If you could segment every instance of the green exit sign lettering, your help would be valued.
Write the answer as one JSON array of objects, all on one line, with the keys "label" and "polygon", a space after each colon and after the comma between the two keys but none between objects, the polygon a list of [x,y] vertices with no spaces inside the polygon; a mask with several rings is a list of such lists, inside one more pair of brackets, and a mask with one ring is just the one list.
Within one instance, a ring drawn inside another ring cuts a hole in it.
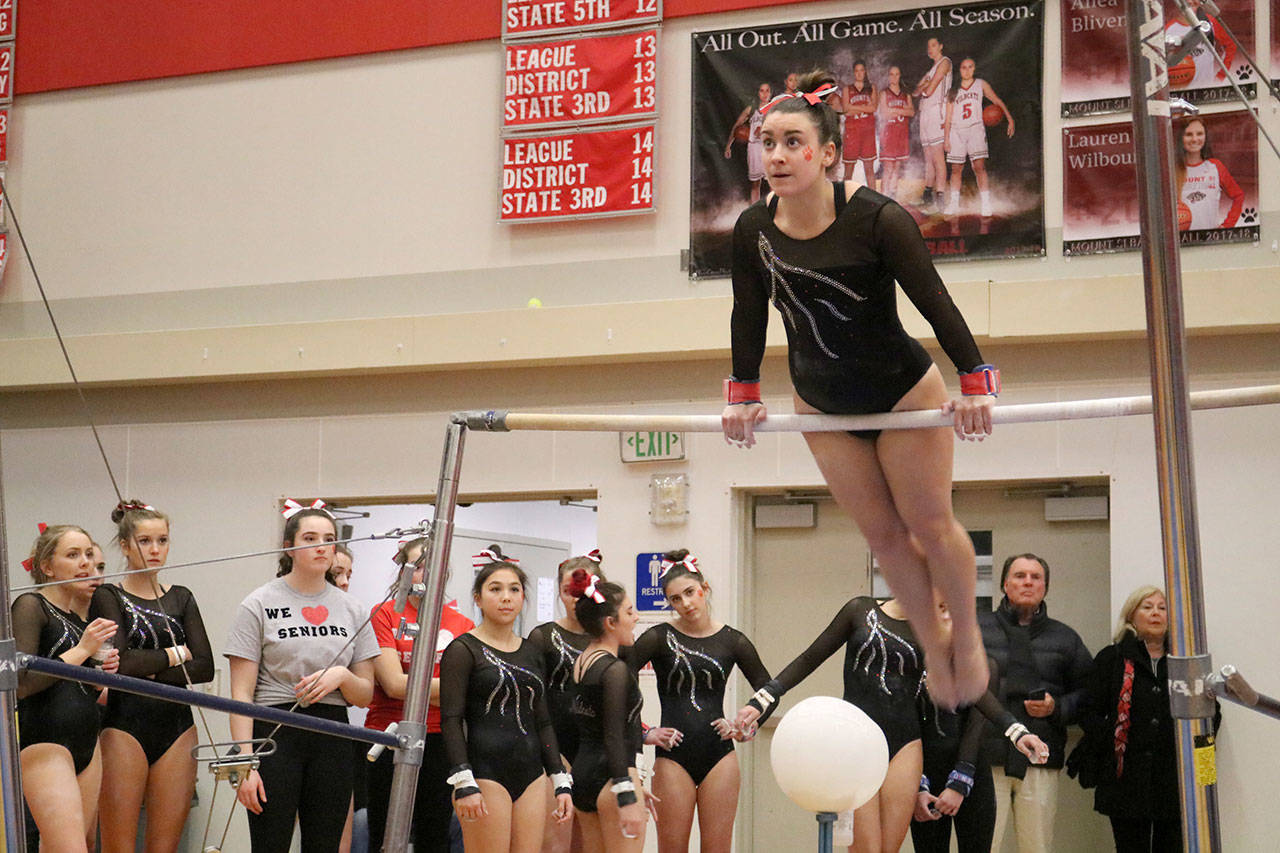
[{"label": "green exit sign lettering", "polygon": [[621,460],[626,463],[657,461],[681,460],[685,458],[685,438],[683,433],[659,431],[657,432],[628,432],[620,433],[620,442]]}]

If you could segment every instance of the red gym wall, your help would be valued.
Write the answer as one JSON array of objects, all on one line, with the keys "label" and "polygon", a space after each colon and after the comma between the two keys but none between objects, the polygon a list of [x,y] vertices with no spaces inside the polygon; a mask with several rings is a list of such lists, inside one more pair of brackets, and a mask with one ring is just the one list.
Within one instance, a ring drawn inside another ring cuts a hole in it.
[{"label": "red gym wall", "polygon": [[[16,92],[22,94],[183,75],[499,38],[501,31],[502,0],[278,0],[41,0],[22,3],[18,15]],[[663,0],[665,19],[758,7],[790,5],[808,0]]]}]

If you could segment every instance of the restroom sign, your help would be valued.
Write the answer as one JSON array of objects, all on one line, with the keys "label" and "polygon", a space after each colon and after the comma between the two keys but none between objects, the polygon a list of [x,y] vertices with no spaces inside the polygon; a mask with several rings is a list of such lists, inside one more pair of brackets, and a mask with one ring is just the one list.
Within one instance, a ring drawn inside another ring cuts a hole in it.
[{"label": "restroom sign", "polygon": [[638,553],[636,561],[636,586],[635,607],[638,612],[662,612],[668,610],[668,605],[659,580],[663,556],[662,552]]},{"label": "restroom sign", "polygon": [[680,432],[658,431],[620,432],[620,445],[621,461],[625,463],[658,461],[685,460],[685,434]]}]

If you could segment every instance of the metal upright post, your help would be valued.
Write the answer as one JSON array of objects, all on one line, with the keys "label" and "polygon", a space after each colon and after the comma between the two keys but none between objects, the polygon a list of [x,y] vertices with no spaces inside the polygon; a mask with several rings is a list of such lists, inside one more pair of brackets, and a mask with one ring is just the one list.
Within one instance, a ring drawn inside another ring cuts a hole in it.
[{"label": "metal upright post", "polygon": [[1168,664],[1172,713],[1178,724],[1177,740],[1184,843],[1186,851],[1221,851],[1212,738],[1213,698],[1206,690],[1211,671],[1204,617],[1185,357],[1178,237],[1171,173],[1172,134],[1161,0],[1129,0],[1127,17],[1130,73],[1140,207],[1158,483],[1162,524],[1164,568],[1170,619],[1171,653]]},{"label": "metal upright post", "polygon": [[405,720],[400,723],[397,733],[402,746],[396,751],[383,851],[398,853],[407,849],[426,727],[431,678],[434,665],[441,612],[443,607],[466,426],[456,418],[447,428],[435,505],[425,590],[419,612],[420,627],[414,642],[404,705]]},{"label": "metal upright post", "polygon": [[10,590],[7,555],[2,474],[0,470],[0,795],[3,801],[3,834],[6,850],[18,851],[25,850],[25,816],[21,783],[16,712],[18,673],[9,604]]}]

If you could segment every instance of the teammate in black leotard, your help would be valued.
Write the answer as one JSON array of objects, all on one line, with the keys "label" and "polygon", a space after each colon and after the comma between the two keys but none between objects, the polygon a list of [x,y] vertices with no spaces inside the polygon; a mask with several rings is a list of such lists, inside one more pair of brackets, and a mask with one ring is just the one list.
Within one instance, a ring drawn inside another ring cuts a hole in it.
[{"label": "teammate in black leotard", "polygon": [[571,806],[569,778],[563,768],[547,704],[546,675],[538,648],[515,634],[512,627],[524,604],[528,576],[491,546],[473,584],[473,598],[484,616],[480,624],[448,645],[441,660],[441,722],[450,769],[449,782],[454,787],[454,805],[462,826],[467,851],[533,853],[541,847],[546,820],[546,776],[551,776],[557,795],[556,819],[566,822]]},{"label": "teammate in black leotard", "polygon": [[[102,853],[133,853],[141,809],[146,802],[146,849],[157,853],[177,851],[195,788],[196,763],[191,753],[197,739],[190,707],[114,690],[109,692],[101,739],[104,775],[110,782],[101,791]],[[211,681],[214,672],[213,655],[195,599],[187,587],[162,585],[156,576],[169,553],[169,521],[166,515],[139,501],[119,503],[111,515],[117,526],[116,542],[124,553],[130,573],[117,585],[105,584],[94,593],[90,615],[109,618],[117,624],[121,674],[182,686]]]},{"label": "teammate in black leotard", "polygon": [[993,839],[996,813],[996,800],[989,763],[981,759],[981,744],[987,721],[993,723],[1034,764],[1043,764],[1049,756],[1049,747],[1012,716],[992,692],[1000,682],[996,662],[988,660],[991,675],[988,691],[972,706],[951,713],[930,703],[924,703],[922,726],[923,771],[910,830],[914,849],[920,853],[946,853],[950,849],[951,829],[955,827],[959,853],[990,853]]},{"label": "teammate in black leotard", "polygon": [[[579,568],[602,575],[600,551],[594,550],[588,554],[570,558],[559,563],[557,580],[560,600],[566,611],[562,618],[534,627],[527,640],[542,654],[547,680],[547,703],[565,768],[571,772],[578,745],[578,726],[572,711],[573,699],[577,692],[573,677],[573,665],[592,639],[577,619],[575,605],[578,599],[570,591],[571,574]],[[582,850],[581,830],[571,814],[570,821],[548,825],[544,835],[541,853],[565,853]]]},{"label": "teammate in black leotard", "polygon": [[584,848],[593,853],[638,853],[643,850],[647,823],[646,806],[651,813],[655,806],[653,797],[645,790],[635,761],[643,742],[641,719],[642,700],[637,679],[626,663],[619,659],[619,652],[633,643],[633,633],[638,620],[632,601],[620,585],[609,583],[581,568],[571,574],[570,591],[577,599],[574,609],[579,622],[593,640],[575,662],[573,676],[578,688],[572,708],[579,727],[579,747],[575,760],[574,805],[583,834]]},{"label": "teammate in black leotard", "polygon": [[734,724],[747,730],[773,709],[783,694],[797,685],[840,648],[845,646],[843,698],[862,709],[885,733],[890,759],[886,778],[878,793],[856,810],[854,818],[855,842],[851,850],[899,850],[907,833],[921,773],[921,699],[925,696],[926,678],[922,657],[900,606],[892,599],[881,604],[869,596],[852,598],[807,649],[762,688],[738,714]]},{"label": "teammate in black leotard", "polygon": [[[762,130],[772,196],[742,213],[734,230],[732,339],[734,374],[727,383],[728,403],[722,414],[725,438],[746,448],[754,444],[754,425],[766,417],[758,381],[771,299],[782,313],[789,341],[789,364],[799,412],[865,413],[937,408],[952,413],[956,435],[979,439],[989,433],[999,372],[984,364],[972,336],[938,276],[913,218],[895,202],[853,182],[830,184],[823,176],[840,151],[838,116],[821,100],[825,89],[778,101],[768,112]],[[804,436],[837,502],[853,517],[876,555],[928,658],[933,697],[947,708],[977,699],[987,684],[986,659],[976,621],[974,553],[970,539],[954,518],[951,507],[952,440],[944,429],[908,429],[879,434],[809,433]],[[895,279],[931,324],[939,341],[960,371],[963,397],[951,402],[939,371],[923,348],[904,331],[896,312]],[[935,586],[955,615],[954,631],[944,629],[933,601]],[[809,80],[824,80],[826,72],[814,72]]]},{"label": "teammate in black leotard", "polygon": [[[95,823],[102,766],[97,747],[99,726],[98,691],[88,686],[23,670],[18,673],[18,717],[23,794],[39,834],[28,836],[28,850],[34,852],[41,842],[47,850],[87,851],[86,838]],[[92,665],[94,656],[103,658],[102,669],[115,672],[119,663],[118,652],[101,653],[102,645],[116,634],[116,623],[106,619],[85,620],[96,577],[95,553],[91,538],[79,526],[59,525],[43,528],[25,564],[36,583],[74,581],[18,596],[12,604],[13,634],[18,652],[52,658],[76,665]]]},{"label": "teammate in black leotard", "polygon": [[749,739],[724,718],[724,694],[735,664],[755,689],[763,686],[770,677],[751,641],[740,631],[712,620],[708,600],[710,587],[687,550],[665,553],[660,583],[676,620],[651,627],[636,641],[628,661],[635,670],[652,661],[656,676],[663,725],[679,730],[683,737],[670,749],[658,749],[654,771],[654,794],[659,799],[657,829],[660,853],[687,851],[695,808],[697,812],[701,850],[708,853],[731,850],[741,776],[733,741]]}]

